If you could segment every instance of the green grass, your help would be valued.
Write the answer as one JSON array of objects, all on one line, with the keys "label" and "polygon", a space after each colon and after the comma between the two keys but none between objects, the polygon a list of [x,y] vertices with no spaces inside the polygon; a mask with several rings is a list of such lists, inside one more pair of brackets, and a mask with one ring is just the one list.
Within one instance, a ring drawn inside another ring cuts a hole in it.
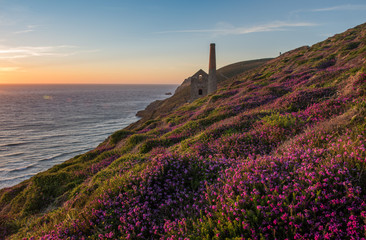
[{"label": "green grass", "polygon": [[110,139],[111,143],[115,145],[116,144],[123,139],[124,139],[130,135],[134,133],[133,132],[128,130],[123,129],[118,131],[117,131],[110,136]]},{"label": "green grass", "polygon": [[358,47],[360,44],[360,42],[351,42],[347,44],[346,44],[343,49],[344,50],[348,51],[351,50],[358,48]]},{"label": "green grass", "polygon": [[263,117],[262,120],[265,125],[273,126],[277,126],[287,128],[294,126],[297,122],[298,121],[296,118],[289,114],[285,115],[281,115],[280,113],[274,113],[270,115]]},{"label": "green grass", "polygon": [[[364,97],[366,86],[364,79],[357,79],[364,70],[364,66],[360,64],[364,59],[364,43],[345,45],[345,41],[355,40],[355,33],[350,32],[315,45],[310,48],[306,47],[295,50],[250,73],[243,74],[225,82],[220,90],[214,94],[198,99],[191,103],[187,103],[178,97],[149,119],[143,119],[127,128],[114,133],[94,150],[75,157],[61,164],[55,166],[14,187],[0,191],[0,230],[3,225],[12,232],[19,232],[12,239],[21,239],[25,236],[39,236],[54,229],[54,225],[64,222],[72,228],[73,220],[87,219],[86,232],[92,231],[90,239],[97,238],[99,233],[106,233],[107,224],[103,223],[96,227],[89,226],[90,214],[93,210],[101,210],[98,200],[106,196],[116,199],[120,194],[134,192],[138,193],[141,185],[141,175],[148,173],[148,168],[163,166],[153,181],[162,182],[169,171],[178,171],[176,163],[170,164],[173,156],[188,157],[180,163],[191,167],[185,176],[184,186],[195,191],[202,187],[202,191],[210,197],[207,202],[196,202],[213,206],[210,190],[216,184],[226,184],[231,178],[224,169],[213,171],[214,185],[202,182],[208,179],[201,173],[205,170],[199,161],[208,161],[211,168],[211,161],[221,159],[227,164],[230,160],[240,161],[249,173],[260,167],[271,172],[267,162],[250,166],[250,161],[264,157],[273,157],[274,161],[288,150],[291,145],[301,148],[305,146],[312,150],[319,148],[326,150],[319,160],[321,164],[325,164],[327,159],[339,158],[351,166],[350,173],[362,189],[362,193],[366,194],[365,164],[348,157],[353,145],[363,146],[362,137],[365,127],[366,104]],[[226,213],[220,210],[213,218],[202,212],[192,216],[185,216],[184,209],[186,205],[178,205],[187,221],[187,225],[182,225],[192,238],[209,239],[223,239],[238,236],[244,231],[242,224],[246,221],[252,223],[253,229],[267,220],[256,206],[267,205],[268,195],[263,194],[266,190],[266,180],[256,182],[245,185],[250,193],[254,188],[260,193],[252,195],[252,200],[240,203],[238,207],[247,211],[237,218],[245,218],[244,221],[228,221]],[[321,110],[323,102],[342,98],[354,98],[343,105],[332,105],[324,111],[327,116],[322,119],[312,106],[317,103]],[[295,201],[301,194],[294,192],[283,201],[286,208]],[[342,144],[329,146],[326,138],[331,134],[342,140]],[[342,96],[344,85],[357,88],[347,96]],[[228,73],[234,73],[240,69],[239,65],[227,68]],[[334,107],[339,107],[340,114],[336,116],[331,115]],[[167,156],[168,164],[157,161],[161,156]],[[227,204],[234,204],[238,199],[227,197]],[[292,174],[297,170],[296,169],[281,169],[280,174],[287,171]],[[173,192],[174,186],[167,185],[165,192]],[[315,191],[314,198],[309,200],[320,199],[321,193]],[[193,200],[193,195],[186,195],[182,201]],[[117,229],[120,222],[116,217],[113,227]],[[254,107],[245,108],[252,100]],[[274,182],[275,186],[282,186],[283,182]],[[155,219],[163,221],[163,217],[159,215]],[[321,122],[312,122],[318,116]],[[308,130],[318,130],[308,135]],[[162,232],[160,237],[164,238],[167,233]],[[350,135],[346,135],[347,129],[351,129]],[[112,207],[105,212],[113,213]],[[351,148],[344,143],[350,141]],[[266,237],[259,234],[258,239]],[[218,180],[218,174],[224,176]],[[239,178],[245,174],[236,174]],[[220,206],[221,200],[215,203]],[[366,157],[361,153],[362,160]],[[286,232],[283,228],[278,231]],[[255,147],[262,145],[260,149]]]}]

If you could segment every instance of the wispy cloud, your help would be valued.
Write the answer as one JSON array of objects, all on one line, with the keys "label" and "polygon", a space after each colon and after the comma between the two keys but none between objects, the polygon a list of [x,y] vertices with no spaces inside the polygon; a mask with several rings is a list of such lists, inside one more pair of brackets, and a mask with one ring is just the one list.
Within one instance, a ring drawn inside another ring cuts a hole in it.
[{"label": "wispy cloud", "polygon": [[246,34],[262,32],[285,31],[291,29],[289,28],[315,26],[318,24],[307,22],[292,22],[276,21],[271,23],[249,27],[235,27],[227,25],[225,26],[220,26],[216,28],[210,29],[199,29],[181,30],[163,31],[157,33],[210,33],[218,35],[242,35]]},{"label": "wispy cloud", "polygon": [[0,72],[9,72],[16,71],[20,68],[18,67],[0,67]]},{"label": "wispy cloud", "polygon": [[15,34],[23,34],[33,32],[36,30],[34,29],[38,26],[32,25],[30,25],[25,28],[27,29],[16,31],[13,33]]},{"label": "wispy cloud", "polygon": [[32,47],[28,47],[30,46],[12,48],[4,47],[0,47],[0,59],[4,60],[8,60],[24,58],[32,57],[49,56],[61,57],[68,56],[74,54],[69,50],[76,47],[72,46],[64,45],[59,45],[61,46],[54,46]]},{"label": "wispy cloud", "polygon": [[324,8],[314,9],[310,11],[317,12],[336,11],[345,11],[362,10],[366,10],[366,5],[358,5],[349,4],[345,5],[341,5],[335,6]]}]

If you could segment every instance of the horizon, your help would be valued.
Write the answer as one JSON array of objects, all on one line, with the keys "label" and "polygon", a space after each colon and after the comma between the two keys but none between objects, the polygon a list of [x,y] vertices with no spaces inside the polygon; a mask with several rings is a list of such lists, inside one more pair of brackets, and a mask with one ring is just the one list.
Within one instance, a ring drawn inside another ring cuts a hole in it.
[{"label": "horizon", "polygon": [[29,1],[23,0],[0,0],[1,7],[0,20],[0,85],[45,85],[86,84],[90,85],[137,84],[180,84],[199,69],[207,71],[209,55],[209,43],[216,43],[217,68],[241,61],[276,57],[281,53],[306,45],[310,46],[351,28],[366,22],[366,2],[359,0],[345,1],[335,0],[297,2],[286,0],[274,2],[267,0],[252,2],[235,0],[227,1],[173,2],[162,0],[152,2],[146,0],[140,1],[106,2],[101,0],[49,2],[38,0]]},{"label": "horizon", "polygon": [[181,84],[169,83],[23,83],[0,83],[0,86],[37,86],[35,85],[48,86],[46,85],[55,86],[59,85],[62,86],[66,85],[75,86],[94,85],[131,85],[135,86],[142,85],[179,85]]}]

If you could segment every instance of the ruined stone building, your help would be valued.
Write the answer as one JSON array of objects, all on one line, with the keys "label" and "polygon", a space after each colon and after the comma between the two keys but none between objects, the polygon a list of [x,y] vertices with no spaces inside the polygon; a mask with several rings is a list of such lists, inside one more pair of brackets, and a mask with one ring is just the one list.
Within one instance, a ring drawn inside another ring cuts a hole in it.
[{"label": "ruined stone building", "polygon": [[192,76],[190,77],[191,83],[191,101],[192,101],[208,94],[208,74],[204,71],[201,68],[199,71]]},{"label": "ruined stone building", "polygon": [[211,42],[210,47],[209,68],[209,74],[208,74],[201,69],[192,76],[189,78],[191,83],[191,101],[195,101],[194,100],[212,93],[216,91],[217,89],[216,63],[215,44]]}]

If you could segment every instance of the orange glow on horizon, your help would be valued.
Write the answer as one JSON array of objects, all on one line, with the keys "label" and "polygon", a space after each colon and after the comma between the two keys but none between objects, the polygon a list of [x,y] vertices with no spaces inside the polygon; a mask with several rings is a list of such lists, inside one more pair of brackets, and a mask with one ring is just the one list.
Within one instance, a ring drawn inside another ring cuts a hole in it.
[{"label": "orange glow on horizon", "polygon": [[190,71],[188,69],[179,71],[172,69],[170,71],[166,69],[160,71],[157,69],[143,69],[146,71],[141,71],[141,69],[135,68],[131,68],[127,71],[122,69],[102,68],[75,68],[71,67],[62,69],[58,68],[38,69],[40,68],[23,70],[25,69],[10,71],[0,71],[0,84],[179,84],[190,75]]}]

